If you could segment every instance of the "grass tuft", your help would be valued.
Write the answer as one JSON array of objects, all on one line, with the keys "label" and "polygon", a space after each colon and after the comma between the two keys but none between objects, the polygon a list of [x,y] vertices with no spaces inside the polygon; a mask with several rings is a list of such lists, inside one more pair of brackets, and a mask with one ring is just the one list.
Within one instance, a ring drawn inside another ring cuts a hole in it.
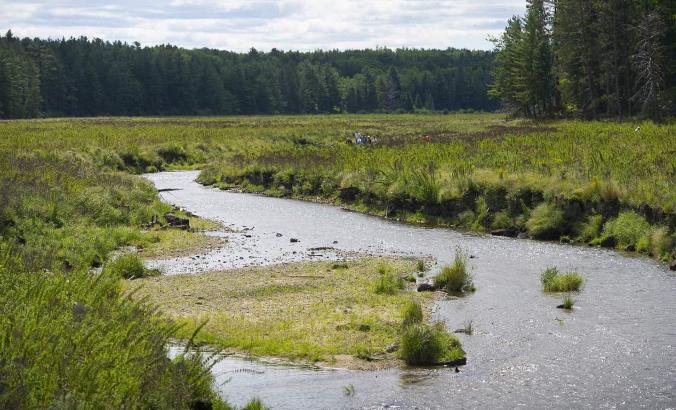
[{"label": "grass tuft", "polygon": [[417,323],[421,323],[423,320],[423,313],[421,305],[418,301],[411,300],[406,303],[402,312],[402,316],[403,318],[402,323],[403,327],[405,327]]},{"label": "grass tuft", "polygon": [[454,262],[450,265],[444,266],[439,274],[434,279],[435,287],[445,290],[450,293],[468,292],[472,292],[476,289],[473,284],[473,279],[467,267],[468,261],[467,255],[461,250],[457,248]]},{"label": "grass tuft", "polygon": [[566,310],[572,310],[573,306],[575,302],[574,301],[570,295],[566,295],[563,299],[562,308]]},{"label": "grass tuft", "polygon": [[541,281],[545,292],[567,292],[580,290],[584,282],[583,276],[576,272],[560,273],[556,267],[549,267],[541,275]]},{"label": "grass tuft", "polygon": [[429,365],[461,359],[465,356],[461,348],[459,340],[454,336],[449,334],[444,330],[443,325],[439,323],[432,325],[427,325],[418,323],[407,327],[404,331],[401,337],[400,356],[407,364],[414,365]]},{"label": "grass tuft", "polygon": [[152,269],[147,269],[140,258],[135,254],[125,254],[106,264],[104,270],[117,277],[120,277],[126,279],[134,279],[158,275],[159,271]]}]

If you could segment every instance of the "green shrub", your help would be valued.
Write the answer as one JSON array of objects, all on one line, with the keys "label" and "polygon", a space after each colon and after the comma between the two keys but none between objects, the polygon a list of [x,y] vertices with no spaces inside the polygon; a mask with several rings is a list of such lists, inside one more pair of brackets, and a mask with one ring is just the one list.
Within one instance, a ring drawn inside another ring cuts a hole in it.
[{"label": "green shrub", "polygon": [[120,256],[106,265],[105,270],[114,275],[126,279],[133,279],[156,275],[160,273],[155,270],[146,269],[141,259],[135,254],[126,254]]},{"label": "green shrub", "polygon": [[560,273],[556,267],[549,267],[541,275],[541,280],[545,292],[558,292],[579,291],[585,281],[580,274],[576,272]]},{"label": "green shrub", "polygon": [[585,242],[591,241],[599,236],[601,232],[603,225],[603,219],[601,215],[590,215],[577,231],[579,231],[578,240]]},{"label": "green shrub", "polygon": [[442,289],[445,289],[448,293],[468,291],[474,291],[473,280],[472,276],[469,272],[467,266],[467,256],[460,250],[456,250],[456,256],[454,262],[450,265],[442,267],[441,271],[434,279],[435,288]]},{"label": "green shrub", "polygon": [[673,248],[674,241],[672,235],[669,235],[669,230],[665,227],[661,227],[654,230],[650,235],[650,251],[653,256],[666,260],[670,258],[670,254]]},{"label": "green shrub", "polygon": [[400,352],[400,356],[407,364],[414,365],[428,365],[460,359],[464,357],[464,353],[461,348],[459,340],[454,336],[447,333],[444,329],[442,324],[427,325],[419,323],[408,326],[405,328],[401,337]]},{"label": "green shrub", "polygon": [[526,223],[526,227],[530,236],[534,238],[543,239],[555,239],[563,232],[565,225],[564,213],[561,210],[557,209],[555,205],[550,203],[542,203],[533,210],[530,217]]},{"label": "green shrub", "polygon": [[502,211],[497,213],[493,216],[493,220],[491,224],[491,229],[505,229],[510,228],[514,226],[514,222],[513,221],[506,212]]},{"label": "green shrub", "polygon": [[617,248],[625,250],[636,250],[638,244],[643,237],[647,237],[650,233],[652,228],[648,222],[641,216],[631,211],[627,211],[619,214],[619,216],[606,222],[603,229],[603,237],[613,239]]},{"label": "green shrub", "polygon": [[374,288],[374,292],[377,294],[384,294],[391,295],[404,288],[404,280],[398,277],[394,274],[390,272],[381,273],[381,275],[376,281]]},{"label": "green shrub", "polygon": [[422,308],[419,302],[411,300],[406,303],[402,312],[402,318],[403,316],[402,325],[405,327],[417,323],[421,323],[423,319],[423,313]]}]

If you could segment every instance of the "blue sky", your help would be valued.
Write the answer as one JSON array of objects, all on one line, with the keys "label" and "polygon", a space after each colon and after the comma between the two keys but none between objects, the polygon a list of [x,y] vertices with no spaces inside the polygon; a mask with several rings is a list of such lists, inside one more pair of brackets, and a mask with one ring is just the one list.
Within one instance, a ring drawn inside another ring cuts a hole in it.
[{"label": "blue sky", "polygon": [[74,0],[0,0],[0,30],[12,29],[16,36],[56,38],[84,35],[108,40],[137,41],[144,45],[171,44],[189,48],[204,47],[241,51],[245,51],[252,47],[266,52],[274,47],[284,50],[343,49],[389,47],[445,48],[450,47],[478,49],[491,49],[491,44],[486,40],[489,35],[497,36],[502,30],[510,16],[525,13],[525,0],[286,0],[220,0],[126,0],[114,2],[103,0],[78,1]]}]

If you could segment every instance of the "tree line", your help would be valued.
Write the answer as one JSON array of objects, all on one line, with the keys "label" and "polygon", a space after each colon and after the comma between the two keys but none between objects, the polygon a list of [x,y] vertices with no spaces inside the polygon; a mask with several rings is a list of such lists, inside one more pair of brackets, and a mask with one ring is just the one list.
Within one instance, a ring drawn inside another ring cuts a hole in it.
[{"label": "tree line", "polygon": [[264,53],[251,48],[248,54],[209,49],[186,49],[168,45],[143,47],[138,43],[111,42],[83,37],[57,40],[17,38],[9,31],[4,37],[0,36],[0,118],[24,118],[44,116],[149,115],[281,114],[349,112],[409,112],[418,110],[455,111],[463,109],[495,110],[500,103],[488,95],[494,56],[493,52],[452,49],[443,50],[391,49],[301,52],[272,50]]},{"label": "tree line", "polygon": [[515,114],[531,117],[562,115],[571,115],[587,118],[624,118],[638,115],[655,119],[674,113],[673,103],[676,96],[676,3],[671,0],[527,0],[527,15],[510,19],[503,34],[494,40],[496,54],[493,84],[489,93],[501,98],[505,106]]}]

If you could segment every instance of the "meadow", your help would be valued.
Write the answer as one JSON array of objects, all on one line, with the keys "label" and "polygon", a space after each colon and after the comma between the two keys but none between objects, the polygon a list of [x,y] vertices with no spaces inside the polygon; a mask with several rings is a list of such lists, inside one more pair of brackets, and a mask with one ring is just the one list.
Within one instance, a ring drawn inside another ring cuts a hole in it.
[{"label": "meadow", "polygon": [[[183,243],[198,249],[204,240],[190,232],[149,228],[147,224],[173,210],[160,201],[151,183],[131,174],[176,169],[203,169],[199,181],[208,185],[333,203],[394,219],[443,225],[503,235],[584,243],[643,253],[667,261],[674,260],[676,141],[676,124],[506,120],[501,114],[460,114],[452,115],[357,115],[201,118],[113,118],[0,121],[0,356],[0,403],[8,407],[41,407],[49,403],[77,403],[85,409],[103,401],[120,408],[130,401],[149,407],[189,408],[203,402],[227,408],[213,393],[205,362],[195,356],[168,360],[165,348],[170,337],[189,336],[147,302],[131,299],[121,289],[121,278],[104,269],[113,252],[129,246],[151,256],[179,252]],[[347,144],[356,130],[376,138],[374,144]],[[411,336],[437,341],[434,330],[411,326]],[[103,267],[103,275],[90,274]]]}]

